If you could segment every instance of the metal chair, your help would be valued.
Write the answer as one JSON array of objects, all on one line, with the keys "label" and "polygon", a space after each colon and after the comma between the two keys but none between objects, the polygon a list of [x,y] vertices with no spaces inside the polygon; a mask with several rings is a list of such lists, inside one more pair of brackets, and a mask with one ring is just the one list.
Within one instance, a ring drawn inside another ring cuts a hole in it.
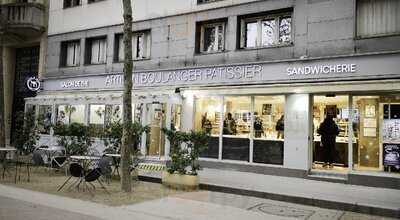
[{"label": "metal chair", "polygon": [[84,176],[84,170],[82,166],[80,164],[76,163],[71,163],[69,168],[70,176],[59,188],[57,191],[60,191],[69,181],[72,177],[76,177],[77,179],[77,181],[73,184],[71,186],[75,185],[78,181],[81,181],[83,176]]},{"label": "metal chair", "polygon": [[89,183],[93,188],[93,190],[95,190],[95,186],[92,183],[92,182],[97,181],[104,190],[109,194],[110,194],[102,183],[99,178],[101,177],[102,173],[101,168],[97,167],[97,168],[89,170],[89,171],[84,178],[86,183]]},{"label": "metal chair", "polygon": [[63,168],[65,168],[65,175],[67,175],[67,166],[68,162],[69,162],[67,157],[65,156],[56,156],[51,158],[51,168],[61,170]]}]

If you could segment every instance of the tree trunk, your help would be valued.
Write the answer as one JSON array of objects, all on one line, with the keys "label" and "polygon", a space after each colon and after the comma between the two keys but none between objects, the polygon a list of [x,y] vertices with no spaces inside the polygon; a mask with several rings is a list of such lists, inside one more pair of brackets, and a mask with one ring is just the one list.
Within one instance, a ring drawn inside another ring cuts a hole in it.
[{"label": "tree trunk", "polygon": [[130,175],[130,169],[131,161],[130,148],[132,148],[133,140],[131,132],[132,118],[132,73],[133,69],[132,52],[132,13],[131,0],[123,0],[123,9],[124,25],[123,29],[124,33],[123,35],[124,51],[124,82],[123,105],[123,130],[121,150],[121,189],[126,192],[130,192],[132,179]]},{"label": "tree trunk", "polygon": [[5,113],[4,96],[4,82],[3,63],[3,47],[2,36],[0,36],[0,148],[6,147],[5,146],[5,116],[4,111]]}]

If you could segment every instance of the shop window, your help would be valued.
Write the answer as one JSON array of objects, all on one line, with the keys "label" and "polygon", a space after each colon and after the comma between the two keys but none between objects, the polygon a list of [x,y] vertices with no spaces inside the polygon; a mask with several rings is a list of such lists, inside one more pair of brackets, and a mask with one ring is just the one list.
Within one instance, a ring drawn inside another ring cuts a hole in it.
[{"label": "shop window", "polygon": [[369,37],[396,34],[400,33],[399,17],[398,13],[400,8],[400,1],[396,0],[357,0],[357,37]]},{"label": "shop window", "polygon": [[354,137],[357,141],[353,148],[353,155],[354,169],[359,170],[365,170],[395,172],[400,173],[400,96],[353,96],[354,119],[353,122]]},{"label": "shop window", "polygon": [[221,112],[221,106],[222,102],[220,97],[205,97],[203,98],[197,98],[195,101],[195,107],[196,109],[195,114],[194,127],[196,131],[204,131],[210,135],[207,148],[201,153],[201,157],[209,158],[213,158],[217,159],[219,155],[219,142],[220,130],[221,116],[220,118]]},{"label": "shop window", "polygon": [[222,159],[249,161],[249,155],[250,135],[249,137],[251,126],[251,101],[250,97],[242,96],[244,97],[224,97],[224,113],[223,128]]},{"label": "shop window", "polygon": [[255,107],[254,105],[253,140],[253,163],[259,163],[283,165],[284,139],[284,116],[285,96],[255,96],[254,99]]},{"label": "shop window", "polygon": [[84,124],[85,122],[85,105],[61,105],[57,106],[57,118],[56,123],[59,125],[74,123],[79,123]]},{"label": "shop window", "polygon": [[181,129],[181,113],[182,109],[181,105],[177,105],[176,104],[172,105],[172,111],[171,124],[171,129],[178,131],[182,130]]},{"label": "shop window", "polygon": [[64,8],[68,8],[77,6],[81,5],[81,0],[64,0],[64,5],[63,3]]},{"label": "shop window", "polygon": [[220,52],[224,51],[225,47],[225,26],[226,22],[224,21],[218,21],[214,22],[208,22],[204,23],[204,22],[198,24],[197,27],[197,31],[199,36],[197,39],[197,51],[201,53],[211,53]]},{"label": "shop window", "polygon": [[241,19],[241,31],[240,48],[249,48],[270,47],[275,46],[288,45],[292,43],[292,21],[291,12],[286,13],[272,14],[267,14],[263,16],[259,16],[251,17],[247,16]]},{"label": "shop window", "polygon": [[102,64],[106,63],[107,39],[106,37],[100,37],[98,38],[90,38],[86,40],[86,51],[85,49],[86,55],[86,64]]},{"label": "shop window", "polygon": [[[326,95],[324,96],[314,96],[313,113],[313,169],[331,169],[340,172],[347,172],[348,162],[348,144],[350,140],[349,137],[349,120],[348,95]],[[357,140],[353,138],[353,142],[357,142]]]},{"label": "shop window", "polygon": [[89,118],[89,125],[91,129],[92,135],[96,137],[100,137],[102,132],[104,128],[106,112],[105,107],[106,109],[105,105],[90,105]]},{"label": "shop window", "polygon": [[65,67],[72,67],[77,66],[79,65],[80,57],[80,40],[75,40],[73,41],[62,42],[61,45],[61,59],[60,66]]},{"label": "shop window", "polygon": [[52,106],[50,105],[41,105],[39,106],[38,127],[41,134],[50,134],[50,129],[52,125]]},{"label": "shop window", "polygon": [[122,105],[106,105],[105,108],[105,122],[106,124],[115,123],[122,123]]},{"label": "shop window", "polygon": [[[147,31],[135,32],[132,36],[132,49],[133,59],[136,60],[146,59],[150,58],[150,57],[151,35],[149,30]],[[114,59],[115,61],[120,62],[124,61],[124,49],[123,38],[123,34],[117,34],[116,37],[115,45],[116,51],[116,55]]]}]

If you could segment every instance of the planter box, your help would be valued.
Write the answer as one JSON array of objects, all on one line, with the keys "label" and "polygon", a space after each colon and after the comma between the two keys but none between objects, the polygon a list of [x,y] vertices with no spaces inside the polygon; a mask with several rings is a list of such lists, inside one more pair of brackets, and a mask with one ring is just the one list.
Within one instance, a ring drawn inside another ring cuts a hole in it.
[{"label": "planter box", "polygon": [[172,188],[179,189],[190,190],[197,189],[199,185],[199,177],[200,176],[196,175],[197,176],[191,175],[171,174],[166,171],[162,172],[162,184]]}]

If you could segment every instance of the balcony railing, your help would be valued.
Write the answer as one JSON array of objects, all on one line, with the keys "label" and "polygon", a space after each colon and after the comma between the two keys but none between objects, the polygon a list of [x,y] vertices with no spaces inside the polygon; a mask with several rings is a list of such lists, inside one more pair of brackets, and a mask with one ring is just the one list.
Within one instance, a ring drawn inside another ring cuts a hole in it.
[{"label": "balcony railing", "polygon": [[12,3],[0,5],[0,14],[1,18],[0,25],[0,31],[6,34],[13,34],[17,35],[21,37],[34,37],[41,34],[45,29],[45,8],[42,4],[36,3]]}]

